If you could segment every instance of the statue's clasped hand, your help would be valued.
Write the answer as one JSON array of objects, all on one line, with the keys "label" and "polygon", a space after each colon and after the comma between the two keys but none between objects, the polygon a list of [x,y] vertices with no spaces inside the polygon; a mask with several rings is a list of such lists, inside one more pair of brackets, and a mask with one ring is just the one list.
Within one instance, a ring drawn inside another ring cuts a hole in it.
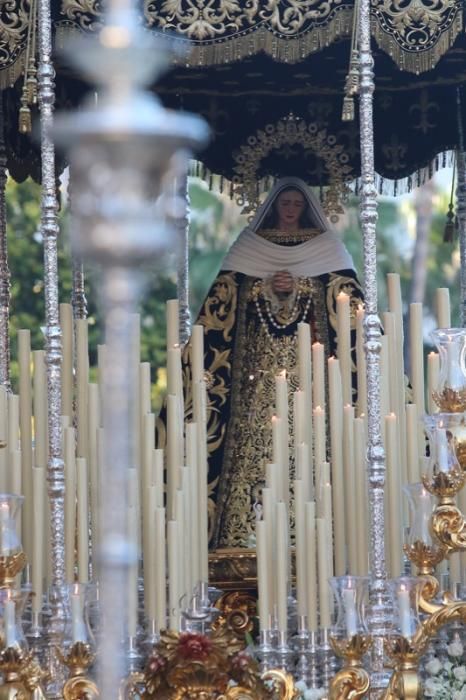
[{"label": "statue's clasped hand", "polygon": [[288,294],[292,292],[294,287],[294,283],[293,276],[286,270],[275,272],[272,278],[272,288],[275,294]]}]

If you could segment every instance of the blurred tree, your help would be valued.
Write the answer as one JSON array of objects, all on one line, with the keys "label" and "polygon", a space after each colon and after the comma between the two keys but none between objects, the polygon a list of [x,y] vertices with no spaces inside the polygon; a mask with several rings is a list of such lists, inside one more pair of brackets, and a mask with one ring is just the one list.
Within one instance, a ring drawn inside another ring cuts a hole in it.
[{"label": "blurred tree", "polygon": [[[38,231],[40,215],[40,188],[30,180],[20,185],[9,179],[7,190],[8,242],[10,267],[12,274],[11,330],[12,350],[12,379],[15,384],[17,378],[16,347],[16,333],[18,328],[30,328],[33,349],[43,348],[44,303],[43,286],[43,251]],[[190,183],[191,214],[190,235],[190,297],[192,316],[194,320],[227,250],[247,222],[235,202],[225,195],[210,192],[204,182],[194,179]],[[380,199],[378,224],[379,306],[382,312],[387,308],[385,273],[395,271],[401,276],[403,298],[408,301],[415,234],[415,211],[410,200]],[[149,270],[147,286],[141,310],[141,359],[151,363],[154,386],[154,408],[158,408],[165,385],[165,301],[176,296],[175,262],[163,275],[155,267]],[[433,302],[436,287],[449,286],[451,295],[453,325],[459,321],[459,255],[456,244],[443,244],[443,231],[449,195],[436,190],[432,195],[433,213],[428,238],[427,273],[425,285],[425,309],[427,324],[434,328]],[[358,216],[358,201],[354,198],[349,202],[346,212],[337,225],[353,258],[362,281],[362,239]],[[69,301],[71,290],[70,252],[67,231],[67,214],[66,210],[60,214],[61,230],[59,241],[60,301]],[[96,363],[96,344],[103,341],[96,306],[98,276],[93,271],[86,270],[90,327],[89,332],[91,365]]]}]

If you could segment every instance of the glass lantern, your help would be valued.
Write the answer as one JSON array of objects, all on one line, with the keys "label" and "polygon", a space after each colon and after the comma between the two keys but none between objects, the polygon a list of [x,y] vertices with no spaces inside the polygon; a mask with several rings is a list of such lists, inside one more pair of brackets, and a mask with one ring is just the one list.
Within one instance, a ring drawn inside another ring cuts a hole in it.
[{"label": "glass lantern", "polygon": [[336,618],[335,623],[332,628],[332,635],[337,638],[343,638],[350,639],[358,634],[363,634],[367,633],[366,617],[366,611],[369,599],[369,577],[353,576],[346,576],[334,577],[330,579],[330,583],[336,602]]},{"label": "glass lantern", "polygon": [[0,642],[2,647],[11,647],[23,649],[27,649],[27,643],[23,629],[23,615],[26,604],[31,594],[30,588],[17,590],[5,589],[0,589]]},{"label": "glass lantern", "polygon": [[0,494],[0,556],[5,557],[12,556],[22,551],[22,546],[21,541],[18,535],[18,527],[17,520],[20,513],[20,509],[25,497],[14,494]]},{"label": "glass lantern", "polygon": [[466,329],[458,328],[450,328],[448,329],[438,329],[432,332],[431,336],[439,351],[440,361],[439,384],[433,392],[433,398],[441,411],[454,413],[466,411],[466,367],[465,363],[466,349]]},{"label": "glass lantern", "polygon": [[65,647],[69,647],[79,642],[95,647],[95,642],[89,621],[89,604],[95,600],[95,588],[92,584],[80,583],[74,583],[66,587],[65,605],[66,611],[66,620],[64,636],[64,643]]},{"label": "glass lantern", "polygon": [[425,579],[418,577],[409,577],[405,576],[394,579],[388,581],[389,588],[393,605],[393,621],[392,634],[401,636],[407,639],[412,639],[415,634],[420,622],[419,613],[419,605],[420,595],[425,583]]},{"label": "glass lantern", "polygon": [[458,493],[464,485],[465,477],[455,453],[454,439],[451,431],[440,422],[438,422],[436,416],[424,416],[424,424],[429,438],[430,454],[428,465],[428,473],[423,476],[423,482],[427,490],[441,499],[450,499]]},{"label": "glass lantern", "polygon": [[429,493],[421,482],[405,485],[403,489],[407,497],[410,511],[410,526],[406,542],[408,546],[415,546],[419,542],[430,547],[434,543],[430,530],[430,520],[435,504],[435,500],[432,494]]},{"label": "glass lantern", "polygon": [[466,471],[466,412],[448,413],[442,412],[425,417],[424,419],[426,430],[429,435],[436,428],[445,429],[447,432],[447,439],[455,453],[456,457],[463,471]]}]

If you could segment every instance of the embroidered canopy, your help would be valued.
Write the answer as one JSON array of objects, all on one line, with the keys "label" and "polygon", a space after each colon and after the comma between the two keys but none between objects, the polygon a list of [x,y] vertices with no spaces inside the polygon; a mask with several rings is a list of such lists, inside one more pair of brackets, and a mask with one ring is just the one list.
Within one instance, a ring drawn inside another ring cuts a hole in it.
[{"label": "embroidered canopy", "polygon": [[[167,106],[202,113],[209,122],[215,136],[201,158],[207,169],[230,180],[252,180],[267,176],[299,175],[311,184],[326,184],[354,179],[359,173],[358,122],[341,120],[344,87],[350,59],[355,0],[141,0],[141,20],[149,30],[171,33],[177,43],[190,48],[189,58],[178,56],[174,70],[155,88]],[[466,40],[461,0],[373,0],[372,7],[376,86],[374,102],[376,171],[386,179],[418,183],[444,160],[437,155],[459,144],[457,88],[466,82]],[[27,136],[19,136],[17,127],[24,65],[34,54],[34,22],[37,0],[13,0],[0,6],[0,79],[3,86],[9,168],[16,179],[38,174],[38,160]],[[63,45],[73,32],[96,33],[101,25],[101,6],[98,0],[63,0],[52,2],[56,46]],[[86,86],[57,63],[57,107],[70,106],[79,102]],[[466,108],[459,106],[463,122]]]}]

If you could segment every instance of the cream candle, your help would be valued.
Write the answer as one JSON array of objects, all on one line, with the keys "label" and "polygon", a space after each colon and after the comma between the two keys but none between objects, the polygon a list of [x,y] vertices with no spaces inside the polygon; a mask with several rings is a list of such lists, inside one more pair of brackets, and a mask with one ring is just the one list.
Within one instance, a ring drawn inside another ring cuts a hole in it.
[{"label": "cream candle", "polygon": [[259,612],[259,624],[261,632],[271,628],[270,586],[267,556],[267,526],[265,520],[256,520],[256,541],[257,563],[257,569]]},{"label": "cream candle", "polygon": [[316,632],[318,627],[317,581],[317,558],[316,535],[315,510],[315,502],[306,502],[304,507],[305,515],[306,565],[306,607],[309,631]]},{"label": "cream candle", "polygon": [[385,417],[385,429],[387,484],[388,508],[390,527],[387,532],[389,539],[390,571],[391,578],[395,578],[401,574],[401,564],[403,539],[402,532],[403,521],[401,505],[401,481],[399,451],[399,442],[397,426],[397,416],[393,413]]},{"label": "cream candle", "polygon": [[72,631],[72,640],[73,644],[80,642],[87,642],[87,633],[83,616],[83,605],[81,595],[77,592],[73,592],[71,596]]},{"label": "cream candle", "polygon": [[296,472],[297,478],[301,478],[303,485],[303,492],[305,501],[314,499],[314,494],[313,475],[310,469],[309,446],[304,442],[297,445],[297,449]]},{"label": "cream candle", "polygon": [[3,612],[4,616],[5,638],[5,645],[7,648],[15,646],[17,642],[15,614],[16,610],[15,601],[9,597],[4,600],[4,610]]},{"label": "cream candle", "polygon": [[[156,535],[155,516],[156,507],[155,502],[156,497],[154,485],[150,485],[146,488],[147,492],[144,496],[145,507],[143,511],[143,560],[144,600],[144,605],[145,615],[151,628],[155,630],[157,617],[156,612],[156,578],[157,574],[156,551],[160,544],[155,538]],[[150,531],[153,535],[154,539],[150,544],[145,540],[145,531]],[[165,532],[163,532],[163,543],[165,538]]]},{"label": "cream candle", "polygon": [[[47,468],[47,404],[45,358],[45,351],[33,351],[34,373],[34,393],[33,397],[34,417],[34,454],[36,467]],[[2,412],[0,408],[0,417]]]},{"label": "cream candle", "polygon": [[343,575],[346,571],[346,546],[345,523],[345,500],[343,487],[344,481],[343,452],[342,438],[343,428],[342,383],[340,369],[340,362],[334,358],[329,358],[328,363],[329,397],[330,431],[332,481],[334,485],[333,494],[334,529],[335,533],[335,568],[337,577]]},{"label": "cream candle", "polygon": [[[325,422],[325,412],[321,406],[317,406],[313,411],[314,439],[315,470],[317,474],[321,467],[321,464],[326,461],[326,445]],[[317,489],[317,482],[316,487]]]},{"label": "cream candle", "polygon": [[[104,372],[106,360],[106,355],[107,349],[105,344],[98,344],[97,347],[98,376],[98,381],[100,401],[100,406],[103,407],[105,398],[105,390],[106,382]],[[101,421],[99,427],[103,427],[102,414],[103,413],[101,410]]]},{"label": "cream candle", "polygon": [[[299,386],[300,390],[304,392],[302,400],[304,405],[303,407],[304,419],[304,431],[302,439],[297,442],[306,442],[311,448],[308,453],[309,464],[308,468],[311,478],[314,470],[313,463],[312,438],[313,431],[312,420],[312,361],[311,338],[311,332],[309,324],[301,323],[298,326],[298,360]],[[309,492],[308,496],[310,499],[311,495]]]},{"label": "cream candle", "polygon": [[409,483],[416,483],[420,481],[419,458],[419,425],[418,408],[416,404],[406,404],[406,425],[407,447],[407,456],[408,478]]},{"label": "cream candle", "polygon": [[198,450],[198,475],[199,485],[198,489],[199,497],[199,525],[200,537],[199,542],[200,564],[200,571],[201,581],[208,582],[208,474],[207,451],[207,393],[205,381],[201,381],[193,384],[193,418],[198,427],[198,438],[197,442]]},{"label": "cream candle", "polygon": [[201,325],[194,325],[192,329],[191,342],[191,354],[192,378],[193,382],[204,381],[204,327]]},{"label": "cream candle", "polygon": [[190,536],[190,548],[192,556],[192,582],[194,587],[200,580],[200,553],[199,549],[200,533],[200,524],[198,502],[199,504],[199,492],[198,455],[197,445],[198,431],[198,427],[196,423],[188,423],[186,426],[186,462],[190,470],[189,497],[191,517]]},{"label": "cream candle", "polygon": [[364,348],[364,322],[365,312],[363,307],[361,304],[356,313],[356,350],[358,399],[358,405],[357,410],[358,416],[367,415],[367,388],[366,365],[366,358]]},{"label": "cream candle", "polygon": [[344,488],[343,498],[345,506],[345,529],[347,549],[348,572],[354,575],[357,573],[358,565],[358,539],[357,524],[355,527],[355,514],[357,518],[354,508],[357,499],[356,490],[356,472],[354,460],[354,418],[355,410],[351,405],[345,405],[343,411],[343,458]]},{"label": "cream candle", "polygon": [[180,584],[179,577],[178,522],[175,520],[169,520],[167,524],[168,569],[169,603],[169,629],[175,631],[179,631],[179,614]]},{"label": "cream candle", "polygon": [[278,498],[288,504],[288,492],[287,488],[288,480],[288,462],[284,463],[284,457],[286,452],[286,448],[284,441],[285,432],[282,427],[283,421],[282,419],[273,415],[271,420],[272,424],[273,458],[277,466],[277,474]]},{"label": "cream candle", "polygon": [[97,433],[100,423],[100,403],[99,388],[97,384],[89,383],[88,388],[88,411],[87,415],[88,429],[87,437],[88,457],[89,499],[89,507],[91,526],[91,534],[93,551],[97,551],[98,546],[99,532],[99,468],[97,444]]},{"label": "cream candle", "polygon": [[[153,460],[155,425],[155,418],[154,414],[148,413],[144,415],[143,426],[143,437],[144,439],[141,454],[141,489],[142,519],[142,542],[143,562],[150,561],[147,569],[151,571],[150,576],[152,576],[152,568],[155,566],[154,561],[154,544],[153,540],[154,518],[157,497],[153,471]],[[150,594],[152,602],[152,605],[146,597],[146,606],[151,612],[151,620],[155,620],[155,605],[154,598],[155,592]],[[146,577],[146,566],[144,566],[144,577]],[[152,578],[150,584],[154,587]]]},{"label": "cream candle", "polygon": [[298,361],[299,383],[300,389],[304,391],[310,391],[312,382],[312,366],[311,343],[311,333],[310,324],[301,322],[298,325]]},{"label": "cream candle", "polygon": [[64,450],[65,472],[65,563],[66,581],[70,584],[74,582],[74,569],[76,514],[76,475],[75,452],[75,428],[69,427],[64,430]]},{"label": "cream candle", "polygon": [[182,456],[181,452],[182,442],[182,429],[180,422],[178,400],[176,396],[168,394],[167,399],[167,500],[168,516],[171,520],[175,517],[175,510],[176,492],[180,485],[180,471],[182,464]]},{"label": "cream candle", "polygon": [[278,629],[282,634],[286,635],[288,626],[287,603],[288,599],[288,518],[286,504],[280,500],[275,506],[276,512],[276,564],[277,608],[277,617]]},{"label": "cream candle", "polygon": [[344,404],[352,404],[352,373],[351,340],[350,297],[342,291],[338,295],[336,301],[337,317],[338,359],[340,363],[343,401]]},{"label": "cream candle", "polygon": [[451,328],[451,317],[449,288],[436,288],[435,302],[437,323],[437,328]]},{"label": "cream candle", "polygon": [[270,463],[266,465],[266,486],[270,489],[272,496],[274,502],[280,500],[279,488],[278,475],[278,465],[274,463]]},{"label": "cream candle", "polygon": [[167,348],[172,348],[175,346],[179,345],[179,303],[178,299],[172,299],[167,301],[166,306],[167,328]]},{"label": "cream candle", "polygon": [[294,428],[295,460],[297,460],[298,445],[305,442],[306,432],[306,416],[305,395],[305,391],[299,390],[293,393],[293,406]]},{"label": "cream candle", "polygon": [[297,611],[298,617],[307,615],[306,606],[306,550],[305,527],[305,512],[304,514],[305,498],[304,489],[302,480],[296,479],[294,483],[295,509],[295,552],[296,574],[296,585]]},{"label": "cream candle", "polygon": [[437,390],[439,385],[440,361],[439,354],[435,352],[429,352],[427,359],[427,385],[428,399],[427,397],[428,411],[430,414],[439,412],[439,408],[433,398],[433,392]]},{"label": "cream candle", "polygon": [[62,334],[62,365],[61,369],[62,389],[62,415],[73,417],[73,317],[71,304],[66,304],[62,303],[59,307],[60,323]]},{"label": "cream candle", "polygon": [[89,362],[88,349],[88,319],[75,319],[76,339],[76,375],[77,407],[76,411],[77,417],[77,457],[87,458],[88,454],[88,443],[87,439],[88,431],[88,423],[87,419],[88,405]]},{"label": "cream candle", "polygon": [[400,278],[399,274],[391,273],[387,275],[387,284],[389,304],[389,310],[394,313],[395,319],[396,348],[393,357],[396,358],[396,362],[391,362],[390,367],[393,371],[392,377],[396,374],[397,400],[396,407],[392,406],[390,410],[396,413],[398,419],[399,447],[400,445],[399,453],[401,468],[401,472],[403,483],[407,482],[406,440],[405,427],[405,406],[406,402],[405,389],[405,377],[404,356],[403,352],[404,346],[403,309],[401,291]]},{"label": "cream candle", "polygon": [[317,531],[318,568],[319,605],[320,619],[320,628],[329,629],[331,623],[330,614],[329,585],[328,584],[329,575],[328,568],[328,549],[329,545],[328,536],[328,530],[326,522],[322,519],[316,519]]},{"label": "cream candle", "polygon": [[8,394],[7,399],[8,428],[7,447],[10,454],[19,448],[19,397],[14,394]]},{"label": "cream candle", "polygon": [[33,522],[34,524],[32,542],[33,542],[32,557],[32,588],[34,595],[32,598],[32,607],[33,613],[37,614],[41,612],[42,607],[44,580],[44,557],[45,535],[45,468],[33,467],[32,472],[33,498]]},{"label": "cream candle", "polygon": [[356,418],[354,422],[354,440],[356,495],[355,509],[356,519],[357,538],[358,566],[358,575],[364,576],[368,574],[368,535],[367,488],[366,463],[366,446],[365,423],[363,418]]},{"label": "cream candle", "polygon": [[156,507],[155,514],[155,530],[154,534],[155,548],[155,591],[156,595],[155,606],[155,617],[158,630],[166,629],[166,611],[167,607],[166,592],[166,556],[165,545],[166,541],[165,522],[165,508],[161,507]]},{"label": "cream candle", "polygon": [[389,337],[385,335],[380,338],[381,347],[380,360],[380,390],[381,412],[381,428],[382,436],[384,439],[385,429],[384,416],[389,414],[391,402],[390,393],[389,346]]},{"label": "cream candle", "polygon": [[312,401],[314,408],[318,406],[325,410],[326,401],[325,390],[325,373],[324,350],[323,344],[317,342],[312,345],[312,379],[313,383],[312,388]]},{"label": "cream candle", "polygon": [[276,517],[275,507],[276,499],[273,495],[270,488],[265,487],[262,491],[263,519],[266,524],[266,536],[267,558],[269,589],[269,603],[271,616],[276,606],[275,563],[276,554],[275,545],[275,515]]},{"label": "cream candle", "polygon": [[20,435],[22,479],[22,485],[24,500],[22,511],[22,518],[23,528],[22,532],[23,546],[28,561],[32,561],[32,532],[33,528],[32,511],[33,507],[32,496],[32,467],[33,463],[32,454],[32,398],[30,330],[17,330],[18,346],[19,382],[20,412]]},{"label": "cream candle", "polygon": [[354,589],[348,588],[342,590],[342,597],[345,614],[346,636],[350,638],[357,634],[357,618],[355,597],[355,593]]},{"label": "cream candle", "polygon": [[[137,636],[138,606],[138,541],[139,517],[137,505],[133,505],[130,500],[130,504],[127,510],[128,538],[131,549],[136,553],[131,561],[128,574],[128,588],[126,602],[127,608],[128,636],[133,638]],[[130,489],[135,490],[130,483]],[[128,471],[137,471],[133,468]],[[137,486],[137,480],[134,486]]]},{"label": "cream candle", "polygon": [[420,416],[425,412],[424,381],[424,363],[423,340],[423,307],[421,303],[410,303],[410,348],[411,370],[411,383],[413,391],[413,398]]},{"label": "cream candle", "polygon": [[278,463],[282,465],[279,472],[281,479],[281,498],[288,507],[289,497],[289,439],[288,416],[288,384],[285,371],[275,377],[276,397],[276,405],[277,417],[279,421],[279,427],[282,434],[280,442],[281,453],[279,462]]},{"label": "cream candle", "polygon": [[87,461],[83,458],[76,458],[77,488],[77,543],[78,565],[78,580],[82,583],[87,583],[89,579],[89,544],[88,540],[89,536],[88,497],[88,476]]},{"label": "cream candle", "polygon": [[402,587],[397,591],[397,599],[399,618],[399,622],[401,635],[407,638],[411,638],[413,631],[413,624],[410,605],[409,591],[406,588]]},{"label": "cream candle", "polygon": [[163,476],[164,466],[164,453],[163,449],[153,449],[152,454],[153,481],[156,492],[156,507],[163,507],[164,503],[164,480]]}]

